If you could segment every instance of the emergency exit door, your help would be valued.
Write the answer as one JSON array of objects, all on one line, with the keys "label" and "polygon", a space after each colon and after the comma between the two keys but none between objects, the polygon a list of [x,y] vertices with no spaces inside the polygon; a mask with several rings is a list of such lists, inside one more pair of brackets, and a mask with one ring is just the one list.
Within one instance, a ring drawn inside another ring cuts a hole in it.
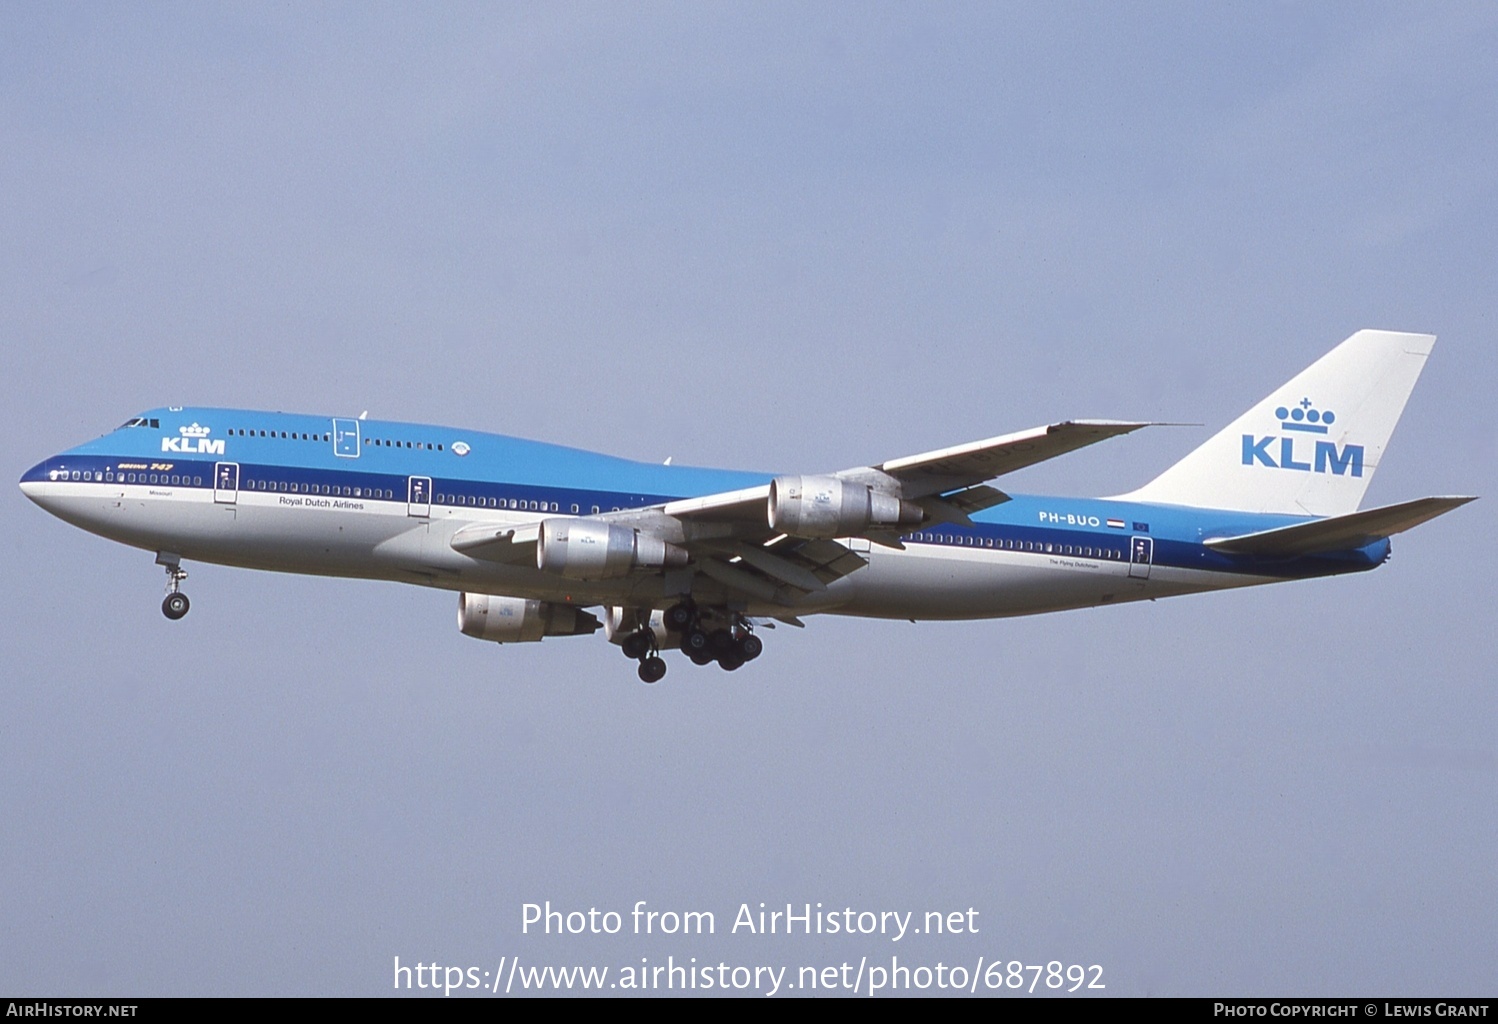
[{"label": "emergency exit door", "polygon": [[1130,577],[1145,579],[1149,578],[1153,551],[1153,539],[1146,536],[1134,536],[1132,540],[1129,573]]}]

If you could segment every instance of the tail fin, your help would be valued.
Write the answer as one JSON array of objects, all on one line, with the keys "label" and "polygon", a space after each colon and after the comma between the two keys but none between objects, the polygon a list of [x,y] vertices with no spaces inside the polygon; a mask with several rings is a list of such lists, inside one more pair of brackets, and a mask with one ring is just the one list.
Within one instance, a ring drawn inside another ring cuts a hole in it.
[{"label": "tail fin", "polygon": [[1364,330],[1357,332],[1144,487],[1120,497],[1135,501],[1245,511],[1327,516],[1356,512],[1436,338],[1430,335]]}]

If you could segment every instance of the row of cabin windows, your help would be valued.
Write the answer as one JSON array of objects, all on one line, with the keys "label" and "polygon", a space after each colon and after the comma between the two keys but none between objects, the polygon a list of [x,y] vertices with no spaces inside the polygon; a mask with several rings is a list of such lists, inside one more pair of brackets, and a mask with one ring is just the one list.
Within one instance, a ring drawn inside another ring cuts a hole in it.
[{"label": "row of cabin windows", "polygon": [[54,475],[55,479],[69,478],[73,481],[94,482],[92,481],[172,485],[202,486],[201,476],[187,476],[179,474],[123,472],[104,471],[72,470],[71,472],[59,471]]},{"label": "row of cabin windows", "polygon": [[[546,511],[561,512],[560,503],[531,500],[508,499],[440,493],[434,499],[437,504],[485,508],[500,510]],[[570,514],[581,514],[581,507],[573,502],[569,507]],[[594,505],[588,514],[597,515],[601,512],[600,506]],[[620,507],[616,506],[611,511],[620,511]]]},{"label": "row of cabin windows", "polygon": [[[332,440],[331,433],[325,432],[321,434],[291,431],[272,431],[238,428],[231,428],[228,432],[230,436],[329,442]],[[408,449],[444,451],[444,446],[440,443],[418,441],[365,438],[362,443],[367,446],[404,448]]]},{"label": "row of cabin windows", "polygon": [[315,433],[304,433],[270,430],[272,431],[238,428],[230,428],[228,432],[229,436],[252,437],[275,439],[306,440],[331,442],[331,434],[326,432],[321,434]]},{"label": "row of cabin windows", "polygon": [[[331,442],[331,433],[284,431],[238,428],[229,428],[228,436]],[[365,439],[363,444],[374,446],[443,451],[445,447],[440,443],[417,441],[404,441],[388,439]],[[127,421],[117,429],[136,427],[159,428],[159,419],[137,417]]]},{"label": "row of cabin windows", "polygon": [[[434,498],[437,504],[500,509],[560,512],[560,503],[531,500],[507,499],[440,493]],[[578,506],[574,503],[570,508],[573,515],[578,512]]]},{"label": "row of cabin windows", "polygon": [[971,535],[952,535],[929,532],[921,532],[911,535],[914,540],[948,545],[974,547],[1114,560],[1124,560],[1124,552],[1119,549],[1105,548],[1082,545],[1060,544],[1009,539],[982,538]]},{"label": "row of cabin windows", "polygon": [[[295,493],[339,497],[394,499],[394,492],[389,489],[368,488],[249,479],[242,484],[245,490],[285,493]],[[452,504],[471,507],[536,511],[560,511],[559,503],[530,500],[484,498],[439,494],[436,499],[439,504]],[[202,486],[202,477],[172,474],[120,472],[117,482]],[[98,472],[73,470],[70,475],[72,481],[89,482],[95,481],[116,482],[116,474],[111,471]],[[579,514],[579,505],[573,504],[570,508],[572,514]],[[596,515],[599,510],[595,505],[592,511]]]},{"label": "row of cabin windows", "polygon": [[[295,493],[339,497],[394,499],[394,492],[389,489],[367,488],[321,484],[306,484],[258,479],[244,481],[243,488],[247,490],[284,493]],[[92,481],[202,486],[202,477],[177,474],[74,470],[69,473],[71,481],[88,482]],[[486,498],[459,495],[437,494],[436,503],[471,507],[534,511],[560,512],[560,503],[531,500]],[[574,503],[570,507],[571,514],[579,514],[580,506]],[[600,506],[592,506],[590,514],[599,514]],[[58,471],[59,479],[67,471]]]},{"label": "row of cabin windows", "polygon": [[394,499],[394,492],[389,489],[367,488],[319,484],[303,484],[294,482],[261,480],[247,480],[244,485],[246,490],[286,493],[291,493],[341,497],[381,499]]},{"label": "row of cabin windows", "polygon": [[368,445],[423,450],[431,450],[444,451],[443,445],[439,443],[405,441],[385,439],[365,439],[364,444]]},{"label": "row of cabin windows", "polygon": [[[394,499],[394,492],[389,489],[368,488],[249,479],[242,484],[245,490],[285,493],[295,493],[339,497]],[[531,500],[486,498],[459,495],[437,494],[436,503],[472,507],[534,511],[560,512],[560,503]],[[202,479],[199,475],[190,477],[179,474],[119,472],[117,482],[202,486]],[[89,482],[95,481],[116,482],[116,473],[72,470],[70,476],[72,481]],[[570,507],[571,514],[579,514],[580,506],[574,503]],[[601,508],[592,505],[591,514],[598,514]]]}]

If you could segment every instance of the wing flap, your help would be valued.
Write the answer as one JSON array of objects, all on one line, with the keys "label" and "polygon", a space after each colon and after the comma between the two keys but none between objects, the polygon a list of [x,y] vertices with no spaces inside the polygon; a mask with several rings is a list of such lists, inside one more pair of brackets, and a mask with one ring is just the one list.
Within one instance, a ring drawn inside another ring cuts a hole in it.
[{"label": "wing flap", "polygon": [[929,496],[916,499],[915,503],[923,509],[926,515],[925,525],[944,523],[953,523],[966,527],[973,527],[971,514],[1012,500],[1008,494],[986,485],[979,485],[939,497]]},{"label": "wing flap", "polygon": [[791,604],[792,592],[787,588],[738,566],[712,558],[702,558],[695,563],[699,572],[726,587],[762,601],[784,606]]},{"label": "wing flap", "polygon": [[955,493],[944,495],[939,500],[969,514],[1002,504],[1011,500],[1010,496],[1002,491],[987,485],[978,485]]},{"label": "wing flap", "polygon": [[828,584],[866,566],[868,561],[834,540],[802,540],[781,535],[764,546],[738,542],[719,542],[702,546],[694,562],[695,569],[724,586],[758,599],[785,605],[807,594],[825,591]]},{"label": "wing flap", "polygon": [[1426,497],[1402,503],[1234,537],[1209,539],[1203,543],[1213,550],[1230,554],[1290,557],[1334,551],[1352,550],[1412,528],[1474,500],[1471,496]]},{"label": "wing flap", "polygon": [[814,575],[826,584],[863,568],[868,564],[866,559],[834,540],[805,540],[789,537],[777,538],[765,547],[770,551],[779,555],[792,556],[809,567]]},{"label": "wing flap", "polygon": [[792,560],[773,553],[755,545],[736,543],[727,548],[744,562],[770,577],[808,593],[825,590],[827,584],[812,571]]}]

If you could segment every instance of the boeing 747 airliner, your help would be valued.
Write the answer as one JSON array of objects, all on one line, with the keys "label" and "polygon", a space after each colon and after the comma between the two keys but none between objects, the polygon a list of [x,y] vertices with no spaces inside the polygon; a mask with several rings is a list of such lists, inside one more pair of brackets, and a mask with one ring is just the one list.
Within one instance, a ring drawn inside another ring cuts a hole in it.
[{"label": "boeing 747 airliner", "polygon": [[19,484],[27,496],[57,517],[93,533],[153,552],[169,578],[162,611],[174,621],[187,614],[184,559],[277,571],[400,581],[459,592],[458,628],[469,636],[506,644],[604,631],[653,683],[667,672],[660,650],[680,647],[693,662],[737,669],[764,649],[755,628],[818,613],[917,620],[1015,616],[1367,570],[1389,558],[1390,537],[1470,501],[1471,497],[1429,497],[1361,512],[1358,507],[1435,339],[1426,335],[1366,330],[1356,333],[1154,480],[1129,494],[1095,499],[1010,495],[986,481],[1144,426],[1142,422],[1074,420],[840,472],[778,475],[649,464],[490,433],[361,419],[183,407],[156,409],[131,418],[113,432],[42,461]]}]

